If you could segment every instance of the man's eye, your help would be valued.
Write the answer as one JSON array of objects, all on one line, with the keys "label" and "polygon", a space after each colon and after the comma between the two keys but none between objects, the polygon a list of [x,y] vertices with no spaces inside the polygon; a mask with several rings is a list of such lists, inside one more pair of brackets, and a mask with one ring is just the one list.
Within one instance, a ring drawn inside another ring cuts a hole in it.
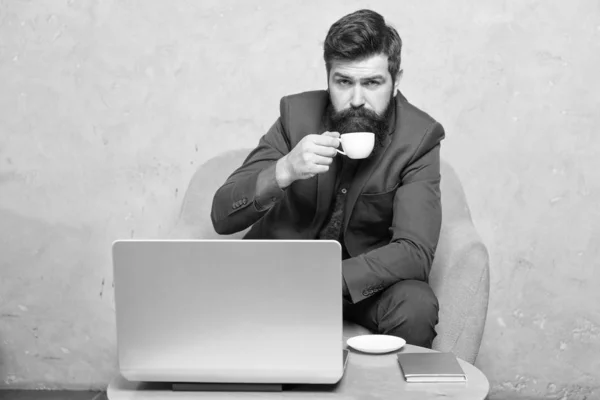
[{"label": "man's eye", "polygon": [[348,80],[339,80],[338,83],[340,83],[342,85],[346,85],[350,84],[350,81]]},{"label": "man's eye", "polygon": [[375,86],[379,85],[379,82],[375,81],[369,81],[368,83],[367,81],[367,86]]}]

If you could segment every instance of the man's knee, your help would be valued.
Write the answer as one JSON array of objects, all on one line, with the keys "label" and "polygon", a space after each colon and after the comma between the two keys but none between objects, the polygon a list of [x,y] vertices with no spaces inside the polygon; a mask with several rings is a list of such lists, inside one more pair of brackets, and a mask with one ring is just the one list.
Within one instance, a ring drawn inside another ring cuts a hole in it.
[{"label": "man's knee", "polygon": [[382,293],[378,308],[378,314],[379,329],[381,333],[399,336],[405,339],[407,343],[427,347],[431,347],[432,342],[436,335],[435,328],[438,321],[439,305],[438,300],[430,286],[424,282],[413,280],[403,280],[391,286]]}]

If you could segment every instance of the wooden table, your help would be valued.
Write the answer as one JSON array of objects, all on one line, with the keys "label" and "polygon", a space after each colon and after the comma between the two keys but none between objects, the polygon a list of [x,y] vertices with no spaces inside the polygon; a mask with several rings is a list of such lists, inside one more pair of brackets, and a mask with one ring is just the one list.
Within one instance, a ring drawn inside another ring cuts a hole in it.
[{"label": "wooden table", "polygon": [[219,399],[339,399],[351,400],[390,399],[413,400],[441,399],[448,400],[484,400],[489,392],[489,383],[484,374],[474,366],[460,359],[459,362],[468,378],[466,383],[445,383],[441,384],[423,383],[406,383],[396,358],[397,353],[410,352],[431,352],[431,350],[415,346],[407,345],[399,351],[382,355],[363,354],[350,349],[348,363],[342,380],[336,385],[292,385],[289,389],[282,392],[173,392],[170,385],[146,383],[132,383],[119,376],[115,377],[107,389],[108,400],[149,400],[162,399],[166,400]]}]

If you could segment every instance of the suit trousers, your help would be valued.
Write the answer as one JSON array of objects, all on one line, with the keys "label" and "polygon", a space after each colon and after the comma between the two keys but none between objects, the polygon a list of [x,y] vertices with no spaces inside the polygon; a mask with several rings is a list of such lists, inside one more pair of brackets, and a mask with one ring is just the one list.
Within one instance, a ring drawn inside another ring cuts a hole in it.
[{"label": "suit trousers", "polygon": [[381,292],[353,304],[345,299],[343,308],[344,318],[368,329],[374,333],[402,337],[408,344],[431,348],[433,340],[437,334],[435,328],[438,322],[439,306],[438,300],[428,283],[414,280],[404,280],[398,282]]}]

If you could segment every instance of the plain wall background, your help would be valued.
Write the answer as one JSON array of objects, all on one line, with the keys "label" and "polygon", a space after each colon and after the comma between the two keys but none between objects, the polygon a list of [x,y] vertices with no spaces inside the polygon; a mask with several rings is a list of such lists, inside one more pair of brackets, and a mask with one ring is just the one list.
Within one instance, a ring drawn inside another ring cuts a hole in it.
[{"label": "plain wall background", "polygon": [[398,30],[404,42],[402,90],[409,100],[439,120],[447,131],[441,154],[453,164],[463,180],[475,223],[491,253],[491,296],[487,327],[477,365],[489,376],[494,396],[517,395],[561,399],[600,398],[600,295],[599,286],[600,202],[599,117],[600,103],[600,3],[596,1],[361,1],[270,1],[6,1],[0,2],[0,387],[33,388],[104,389],[116,369],[115,336],[110,244],[116,238],[157,238],[166,234],[175,221],[186,185],[199,164],[224,150],[253,146],[278,116],[279,99],[286,94],[326,87],[322,43],[330,25],[344,14],[366,6],[383,14]]}]

